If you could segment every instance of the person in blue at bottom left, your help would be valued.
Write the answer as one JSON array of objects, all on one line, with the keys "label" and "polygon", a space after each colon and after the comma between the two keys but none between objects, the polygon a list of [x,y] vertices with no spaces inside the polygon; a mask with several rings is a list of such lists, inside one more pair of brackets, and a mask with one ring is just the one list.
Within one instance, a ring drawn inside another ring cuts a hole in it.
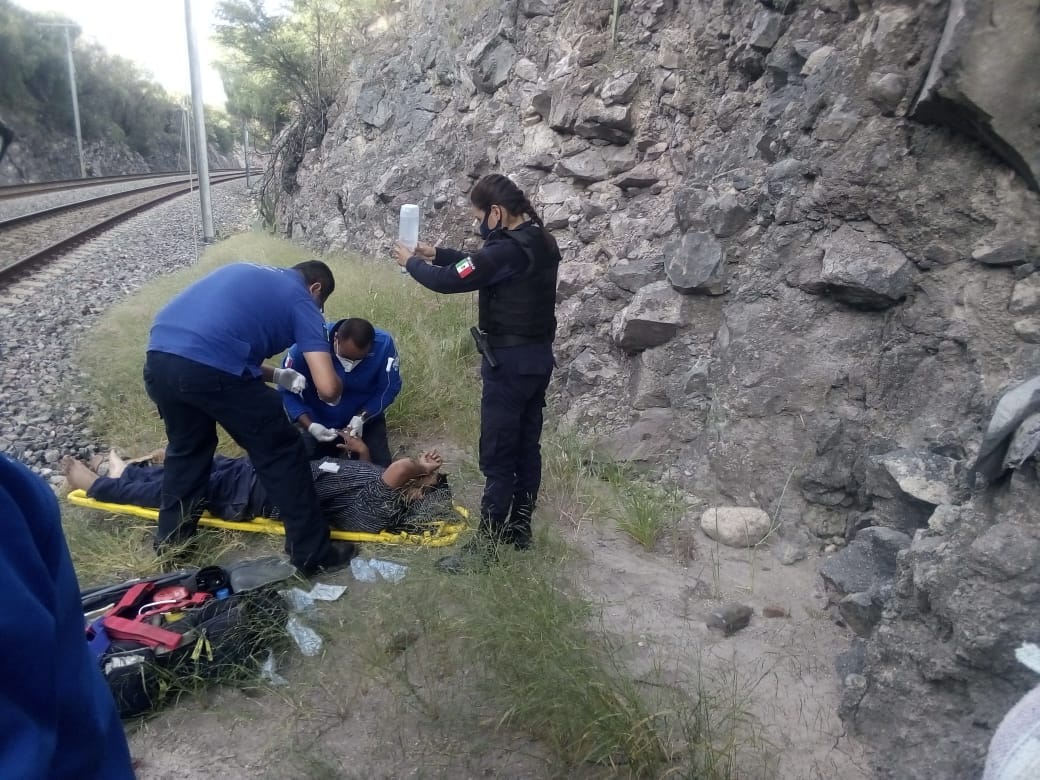
[{"label": "person in blue at bottom left", "polygon": [[4,596],[0,613],[0,670],[0,777],[22,780],[133,780],[134,774],[125,734],[111,694],[87,645],[78,583],[63,534],[57,500],[47,485],[27,468],[0,453],[0,587]]}]

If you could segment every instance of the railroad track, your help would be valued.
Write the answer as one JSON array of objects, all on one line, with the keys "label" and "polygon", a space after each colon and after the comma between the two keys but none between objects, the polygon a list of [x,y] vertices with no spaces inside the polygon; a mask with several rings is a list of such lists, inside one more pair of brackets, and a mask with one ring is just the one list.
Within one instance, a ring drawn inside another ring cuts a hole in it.
[{"label": "railroad track", "polygon": [[[120,221],[194,189],[194,184],[181,180],[173,182],[148,186],[121,193],[100,196],[0,221],[0,281],[5,281],[41,262],[57,252],[71,246]],[[211,176],[211,184],[217,184],[245,177],[245,172],[235,172]]]},{"label": "railroad track", "polygon": [[[145,180],[176,179],[186,179],[188,171],[174,171],[164,172],[74,179],[0,186],[0,200],[6,200],[28,196],[112,184]],[[238,169],[220,169],[210,171],[211,176],[222,175],[234,172]]]}]

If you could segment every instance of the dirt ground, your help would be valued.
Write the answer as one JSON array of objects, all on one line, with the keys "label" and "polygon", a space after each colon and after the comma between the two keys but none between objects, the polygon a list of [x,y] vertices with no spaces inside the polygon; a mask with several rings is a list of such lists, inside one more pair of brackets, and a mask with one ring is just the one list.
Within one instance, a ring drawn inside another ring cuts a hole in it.
[{"label": "dirt ground", "polygon": [[[755,736],[741,749],[747,760],[741,778],[869,778],[862,749],[845,734],[836,714],[837,686],[833,657],[848,646],[848,632],[834,625],[822,610],[817,589],[816,561],[812,557],[793,566],[780,566],[765,549],[754,553],[719,546],[697,532],[696,550],[681,557],[666,551],[649,552],[605,523],[575,526],[564,521],[560,530],[578,553],[575,576],[584,595],[602,609],[602,630],[628,641],[628,665],[635,679],[671,680],[680,687],[697,680],[726,689],[756,717]],[[220,689],[185,698],[158,715],[131,727],[131,748],[141,780],[220,777],[224,780],[343,778],[602,778],[626,775],[599,767],[566,771],[556,768],[541,745],[478,715],[467,717],[467,702],[452,701],[441,707],[422,695],[406,696],[367,675],[354,643],[336,641],[341,630],[348,633],[357,605],[388,584],[360,585],[346,571],[324,581],[347,584],[350,590],[317,627],[327,640],[323,657],[308,660],[295,653],[281,670],[290,685],[242,690]],[[754,607],[751,625],[727,639],[707,629],[703,620],[712,608],[732,600]],[[433,659],[420,640],[409,648],[407,662],[436,677],[441,674],[465,676],[465,670],[451,669],[450,659]],[[764,606],[781,606],[790,616],[765,619]],[[417,566],[439,554],[431,551],[411,560]],[[367,549],[364,555],[393,557],[385,550]]]},{"label": "dirt ground", "polygon": [[[847,735],[837,715],[838,681],[834,668],[834,657],[848,647],[851,634],[833,623],[824,610],[814,557],[791,566],[780,566],[765,548],[755,552],[718,545],[697,531],[695,559],[683,565],[665,555],[647,552],[619,532],[600,528],[575,538],[590,554],[580,581],[587,598],[603,606],[604,624],[613,632],[638,637],[637,646],[643,653],[633,659],[633,670],[661,668],[681,682],[702,678],[715,685],[738,691],[760,723],[759,745],[753,745],[746,776],[790,779],[841,778],[848,780],[871,777],[861,748]],[[715,608],[732,601],[754,608],[749,626],[728,637],[707,628],[705,618]],[[789,617],[765,618],[761,611],[766,607],[781,607]]]}]

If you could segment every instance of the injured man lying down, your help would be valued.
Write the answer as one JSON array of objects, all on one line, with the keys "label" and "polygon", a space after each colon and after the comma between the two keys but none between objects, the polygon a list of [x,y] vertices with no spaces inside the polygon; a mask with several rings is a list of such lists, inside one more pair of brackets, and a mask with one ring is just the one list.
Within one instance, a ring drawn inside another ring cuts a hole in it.
[{"label": "injured man lying down", "polygon": [[[398,459],[385,469],[370,462],[366,445],[359,438],[349,437],[342,448],[360,459],[325,458],[311,462],[311,472],[323,515],[332,527],[340,530],[365,533],[423,531],[432,521],[448,519],[452,510],[451,493],[445,476],[438,472],[444,460],[436,450],[425,452],[419,457]],[[102,502],[159,508],[163,476],[163,466],[152,464],[162,452],[124,463],[113,451],[108,457],[108,475],[99,477],[97,461],[88,465],[69,456],[64,457],[62,464],[70,489],[83,489],[89,497]],[[271,504],[248,459],[216,455],[212,464],[205,510],[215,516],[230,521],[248,521],[255,517],[279,518],[279,509]]]}]

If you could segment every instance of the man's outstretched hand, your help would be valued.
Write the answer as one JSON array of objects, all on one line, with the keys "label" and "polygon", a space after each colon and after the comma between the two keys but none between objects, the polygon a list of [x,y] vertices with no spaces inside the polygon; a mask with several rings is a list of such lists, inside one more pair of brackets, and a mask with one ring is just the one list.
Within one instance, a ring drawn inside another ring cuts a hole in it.
[{"label": "man's outstretched hand", "polygon": [[437,450],[431,450],[423,453],[417,460],[420,467],[428,474],[435,472],[443,465],[443,459]]}]

